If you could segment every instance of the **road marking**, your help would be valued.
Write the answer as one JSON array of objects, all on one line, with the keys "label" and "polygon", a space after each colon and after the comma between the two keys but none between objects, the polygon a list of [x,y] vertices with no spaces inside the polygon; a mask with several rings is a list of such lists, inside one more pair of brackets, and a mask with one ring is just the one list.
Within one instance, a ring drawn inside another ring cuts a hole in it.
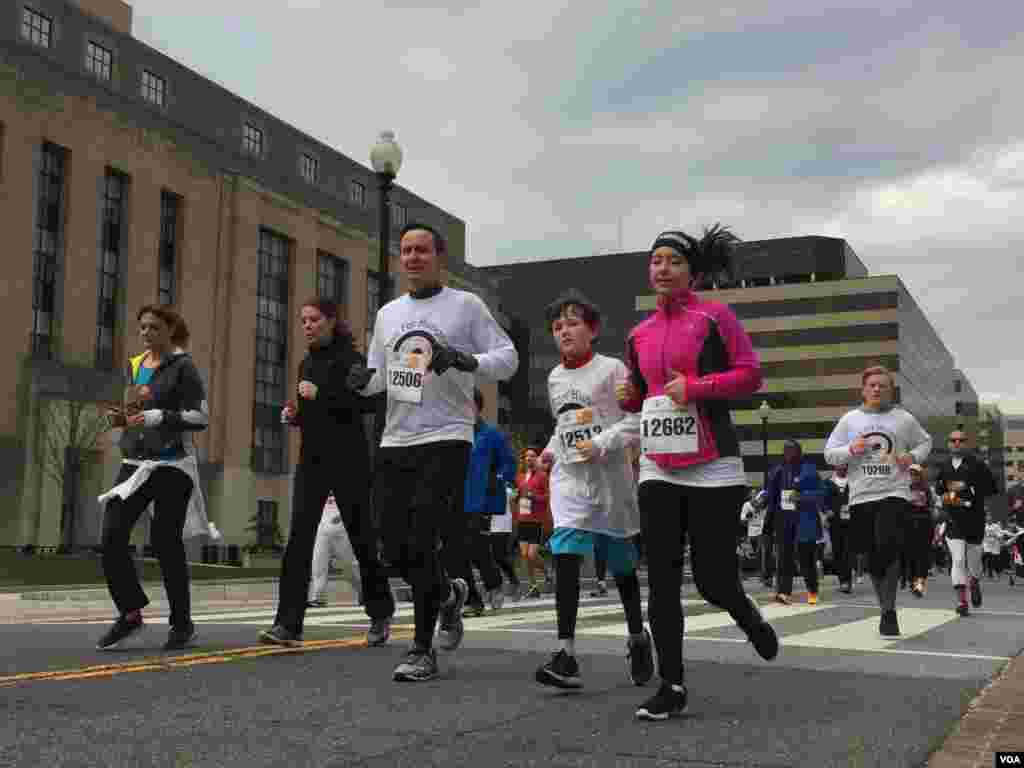
[{"label": "road marking", "polygon": [[[734,619],[726,612],[721,610],[694,616],[685,617],[684,627],[686,637],[692,633],[733,626],[735,625]],[[806,615],[837,607],[833,604],[811,606],[805,605],[792,605],[771,604],[759,607],[763,616],[768,621],[797,616]],[[585,627],[576,631],[577,635],[612,635],[625,637],[629,634],[628,629],[623,622],[615,626],[601,627]],[[702,605],[704,601],[691,601]]]},{"label": "road marking", "polygon": [[952,611],[940,609],[901,608],[898,612],[898,616],[901,633],[899,637],[883,637],[878,633],[879,617],[875,615],[861,620],[848,622],[838,625],[786,636],[781,640],[784,645],[791,646],[870,651],[878,651],[920,635],[955,620],[957,616]]},{"label": "road marking", "polygon": [[[261,645],[178,656],[112,664],[95,665],[73,669],[23,673],[0,677],[0,688],[10,687],[30,682],[84,680],[136,672],[153,672],[216,663],[222,663],[244,658],[256,658],[266,656],[290,654],[322,650],[364,647],[366,643],[365,637],[307,641],[297,647],[288,647]],[[392,640],[412,640],[413,631],[398,631],[392,633]]]}]

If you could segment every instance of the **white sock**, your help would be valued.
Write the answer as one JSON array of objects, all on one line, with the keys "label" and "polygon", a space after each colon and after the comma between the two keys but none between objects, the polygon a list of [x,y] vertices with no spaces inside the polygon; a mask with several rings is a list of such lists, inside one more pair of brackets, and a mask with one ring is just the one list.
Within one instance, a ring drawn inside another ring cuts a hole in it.
[{"label": "white sock", "polygon": [[574,638],[568,638],[562,639],[560,641],[561,648],[570,656],[575,656],[575,647]]}]

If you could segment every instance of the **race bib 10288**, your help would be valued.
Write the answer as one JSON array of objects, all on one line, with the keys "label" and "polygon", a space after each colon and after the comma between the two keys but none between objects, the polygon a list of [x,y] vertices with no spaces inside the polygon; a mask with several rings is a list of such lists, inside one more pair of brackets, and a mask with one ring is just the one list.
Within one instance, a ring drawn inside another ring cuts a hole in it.
[{"label": "race bib 10288", "polygon": [[579,443],[585,440],[592,440],[603,431],[604,427],[599,420],[595,420],[593,408],[580,408],[567,411],[559,415],[557,425],[558,446],[561,460],[566,463],[578,463],[585,460],[577,447]]},{"label": "race bib 10288", "polygon": [[700,428],[695,406],[690,403],[685,409],[680,407],[668,396],[649,397],[644,401],[641,414],[641,451],[646,454],[696,454],[699,450],[699,434]]},{"label": "race bib 10288", "polygon": [[421,405],[423,384],[424,370],[419,368],[396,364],[391,364],[387,370],[387,377],[388,397],[397,401]]}]

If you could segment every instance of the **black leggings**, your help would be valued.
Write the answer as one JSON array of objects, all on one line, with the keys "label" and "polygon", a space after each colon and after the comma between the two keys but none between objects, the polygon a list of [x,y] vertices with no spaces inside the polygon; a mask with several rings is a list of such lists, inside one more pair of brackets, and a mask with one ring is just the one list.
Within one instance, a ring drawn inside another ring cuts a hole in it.
[{"label": "black leggings", "polygon": [[692,570],[698,591],[707,602],[727,611],[741,628],[748,632],[761,620],[757,610],[747,597],[738,575],[738,560],[735,543],[735,514],[747,496],[744,485],[712,488],[685,486],[655,480],[643,482],[639,487],[639,500],[648,552],[648,570],[651,602],[654,606],[653,635],[658,654],[660,676],[666,683],[683,684],[682,640],[684,619],[679,598],[682,577],[683,543],[689,533]]},{"label": "black leggings", "polygon": [[[142,486],[126,499],[116,498],[107,503],[103,524],[103,544],[102,565],[110,594],[119,612],[123,615],[146,606],[149,601],[141,586],[128,546],[131,533],[139,518],[153,501],[155,514],[151,526],[152,540],[159,562],[170,609],[169,623],[173,627],[185,629],[190,623],[190,604],[189,575],[183,539],[183,530],[188,504],[193,488],[193,481],[185,472],[175,467],[163,466],[156,468]],[[136,465],[122,464],[115,484],[119,484],[130,478],[137,470]]]},{"label": "black leggings", "polygon": [[518,587],[521,582],[515,569],[514,558],[512,547],[512,533],[492,533],[487,535],[493,559],[512,585]]},{"label": "black leggings", "polygon": [[[554,555],[556,583],[556,606],[559,640],[574,638],[579,605],[580,575],[583,556],[571,554],[558,554]],[[643,632],[643,623],[641,597],[638,577],[635,570],[627,574],[614,577],[626,617],[627,626],[631,634],[638,635]]]}]

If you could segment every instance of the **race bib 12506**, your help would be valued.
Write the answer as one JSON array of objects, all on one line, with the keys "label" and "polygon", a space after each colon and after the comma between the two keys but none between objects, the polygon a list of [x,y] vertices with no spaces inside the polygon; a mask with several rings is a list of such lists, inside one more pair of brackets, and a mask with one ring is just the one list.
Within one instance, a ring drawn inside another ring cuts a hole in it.
[{"label": "race bib 12506", "polygon": [[387,370],[388,381],[387,379],[388,397],[397,401],[415,404],[420,404],[422,400],[423,379],[425,372],[419,368],[395,364],[391,364]]},{"label": "race bib 12506", "polygon": [[681,408],[668,396],[649,397],[644,401],[641,414],[641,447],[644,454],[696,454],[699,449],[699,432],[700,428],[695,406],[691,403],[685,408]]}]

